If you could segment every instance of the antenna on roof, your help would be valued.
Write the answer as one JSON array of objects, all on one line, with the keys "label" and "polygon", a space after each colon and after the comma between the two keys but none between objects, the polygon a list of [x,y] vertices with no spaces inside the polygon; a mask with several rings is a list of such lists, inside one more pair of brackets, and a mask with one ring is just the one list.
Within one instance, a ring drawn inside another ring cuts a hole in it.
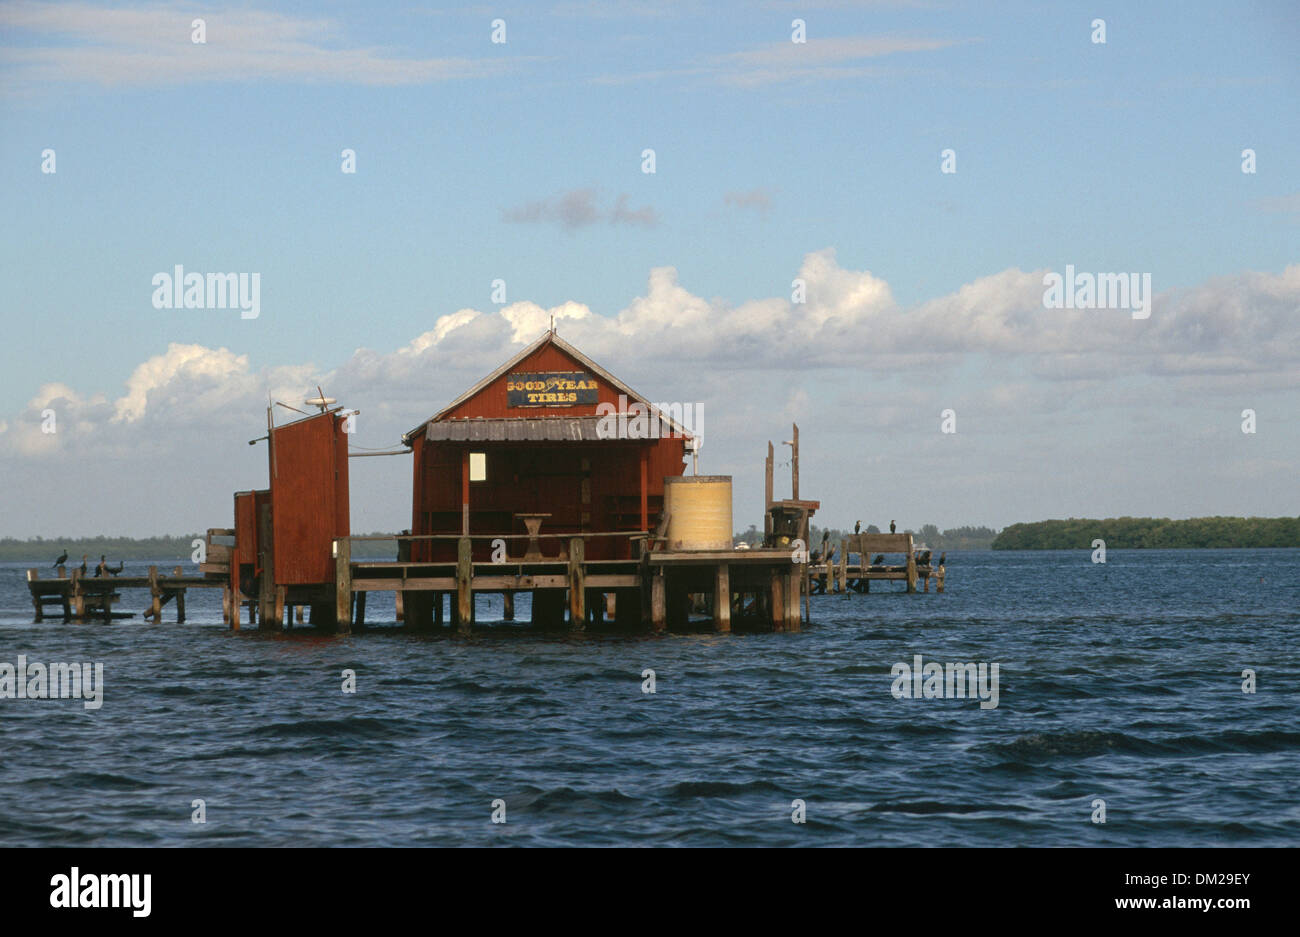
[{"label": "antenna on roof", "polygon": [[550,331],[553,335],[555,332],[555,317],[553,312],[550,317]]},{"label": "antenna on roof", "polygon": [[309,398],[303,402],[307,405],[312,405],[318,407],[320,412],[324,413],[328,407],[336,402],[336,398],[326,397],[318,384],[318,397],[314,398]]}]

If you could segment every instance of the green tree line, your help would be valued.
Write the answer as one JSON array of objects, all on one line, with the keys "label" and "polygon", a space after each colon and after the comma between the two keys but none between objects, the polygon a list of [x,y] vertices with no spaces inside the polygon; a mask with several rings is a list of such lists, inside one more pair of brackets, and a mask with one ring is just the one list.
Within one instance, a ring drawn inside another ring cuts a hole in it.
[{"label": "green tree line", "polygon": [[1182,519],[1125,517],[1101,519],[1074,518],[1014,524],[1004,529],[991,544],[995,550],[1065,549],[1091,549],[1093,540],[1103,539],[1108,549],[1205,548],[1255,548],[1300,547],[1300,518],[1216,517]]}]

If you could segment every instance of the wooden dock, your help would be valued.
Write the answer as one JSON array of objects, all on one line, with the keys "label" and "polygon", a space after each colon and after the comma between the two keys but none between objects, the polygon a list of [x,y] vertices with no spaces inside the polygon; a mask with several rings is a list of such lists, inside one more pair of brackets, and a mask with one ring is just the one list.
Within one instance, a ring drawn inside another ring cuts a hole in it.
[{"label": "wooden dock", "polygon": [[[903,581],[907,592],[916,592],[919,583],[927,593],[932,579],[939,594],[945,591],[946,569],[944,565],[917,562],[917,554],[911,534],[858,534],[842,539],[838,551],[825,561],[809,565],[810,594],[853,593],[870,593],[870,581]],[[869,559],[877,556],[898,561],[891,563],[871,564]],[[858,563],[849,563],[849,555],[856,552],[860,558]]]},{"label": "wooden dock", "polygon": [[[336,581],[333,608],[337,630],[345,631],[364,624],[366,597],[370,592],[394,592],[407,627],[424,629],[447,626],[467,634],[474,622],[476,594],[501,594],[506,620],[513,620],[515,593],[532,593],[533,624],[581,631],[590,626],[647,627],[655,631],[689,627],[694,596],[707,596],[713,631],[730,632],[733,625],[794,632],[801,628],[800,600],[804,589],[806,565],[793,562],[788,548],[701,552],[646,549],[656,538],[635,534],[542,535],[534,540],[552,541],[552,556],[532,557],[531,551],[486,562],[473,556],[494,541],[521,540],[525,537],[427,535],[392,538],[405,541],[447,539],[457,542],[457,562],[352,561],[351,544],[355,538],[340,538],[335,544]],[[585,560],[589,538],[620,535],[637,542],[636,558],[623,560]]]},{"label": "wooden dock", "polygon": [[27,582],[34,606],[36,622],[47,618],[47,606],[55,605],[64,621],[112,620],[133,617],[134,613],[114,611],[114,605],[122,601],[124,590],[148,590],[149,603],[142,612],[144,618],[160,623],[164,606],[174,601],[178,622],[185,622],[185,592],[191,588],[227,588],[225,580],[203,576],[186,576],[178,565],[169,576],[160,574],[157,566],[149,566],[147,576],[83,576],[79,568],[73,570],[69,577],[65,566],[59,566],[57,578],[41,578],[37,569],[27,569]]}]

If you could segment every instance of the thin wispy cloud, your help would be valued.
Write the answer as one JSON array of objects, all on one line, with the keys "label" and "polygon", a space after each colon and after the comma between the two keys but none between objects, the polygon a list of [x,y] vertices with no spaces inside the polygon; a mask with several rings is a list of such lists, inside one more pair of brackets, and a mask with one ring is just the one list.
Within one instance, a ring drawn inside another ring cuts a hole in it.
[{"label": "thin wispy cloud", "polygon": [[765,217],[770,210],[772,201],[771,193],[767,188],[760,187],[747,191],[733,191],[725,193],[723,199],[725,205],[743,210],[749,209],[756,210]]},{"label": "thin wispy cloud", "polygon": [[941,51],[980,40],[967,38],[860,36],[831,38],[811,38],[804,42],[777,41],[755,48],[715,55],[677,67],[644,72],[600,76],[593,81],[599,84],[621,84],[675,77],[704,76],[722,84],[740,87],[755,87],[790,81],[837,80],[860,77],[885,76],[897,72],[897,66],[887,67],[874,61],[885,57]]},{"label": "thin wispy cloud", "polygon": [[[111,87],[165,85],[190,82],[279,81],[395,86],[498,75],[518,65],[523,59],[450,57],[444,58],[411,58],[351,43],[340,24],[327,18],[310,18],[250,9],[218,9],[180,4],[153,4],[107,9],[80,2],[39,3],[22,0],[0,6],[0,32],[6,37],[0,52],[6,90],[65,82],[88,82]],[[204,43],[193,42],[193,20],[204,20]]]},{"label": "thin wispy cloud", "polygon": [[1278,213],[1300,215],[1300,192],[1287,195],[1263,198],[1255,201],[1254,205],[1258,210],[1269,213]]},{"label": "thin wispy cloud", "polygon": [[593,225],[603,223],[652,228],[658,224],[658,214],[651,205],[633,209],[630,205],[630,196],[621,193],[610,207],[605,207],[600,192],[594,188],[578,188],[542,200],[532,201],[503,212],[503,221],[515,223],[534,223],[557,224],[569,232]]}]

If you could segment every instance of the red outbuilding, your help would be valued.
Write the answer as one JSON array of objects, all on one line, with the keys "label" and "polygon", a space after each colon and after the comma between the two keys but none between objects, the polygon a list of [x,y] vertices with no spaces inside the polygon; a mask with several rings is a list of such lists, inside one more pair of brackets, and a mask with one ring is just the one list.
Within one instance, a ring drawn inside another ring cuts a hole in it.
[{"label": "red outbuilding", "polygon": [[[542,534],[651,531],[663,508],[664,478],[683,474],[685,455],[698,436],[698,410],[681,404],[656,405],[550,331],[402,438],[414,455],[412,534],[474,535],[475,560],[486,560],[489,548],[485,535],[528,534],[526,519],[540,526]],[[630,538],[608,537],[588,540],[587,559],[631,559]],[[411,558],[416,561],[454,561],[455,541],[415,541]],[[542,550],[553,557],[558,546]]]}]

